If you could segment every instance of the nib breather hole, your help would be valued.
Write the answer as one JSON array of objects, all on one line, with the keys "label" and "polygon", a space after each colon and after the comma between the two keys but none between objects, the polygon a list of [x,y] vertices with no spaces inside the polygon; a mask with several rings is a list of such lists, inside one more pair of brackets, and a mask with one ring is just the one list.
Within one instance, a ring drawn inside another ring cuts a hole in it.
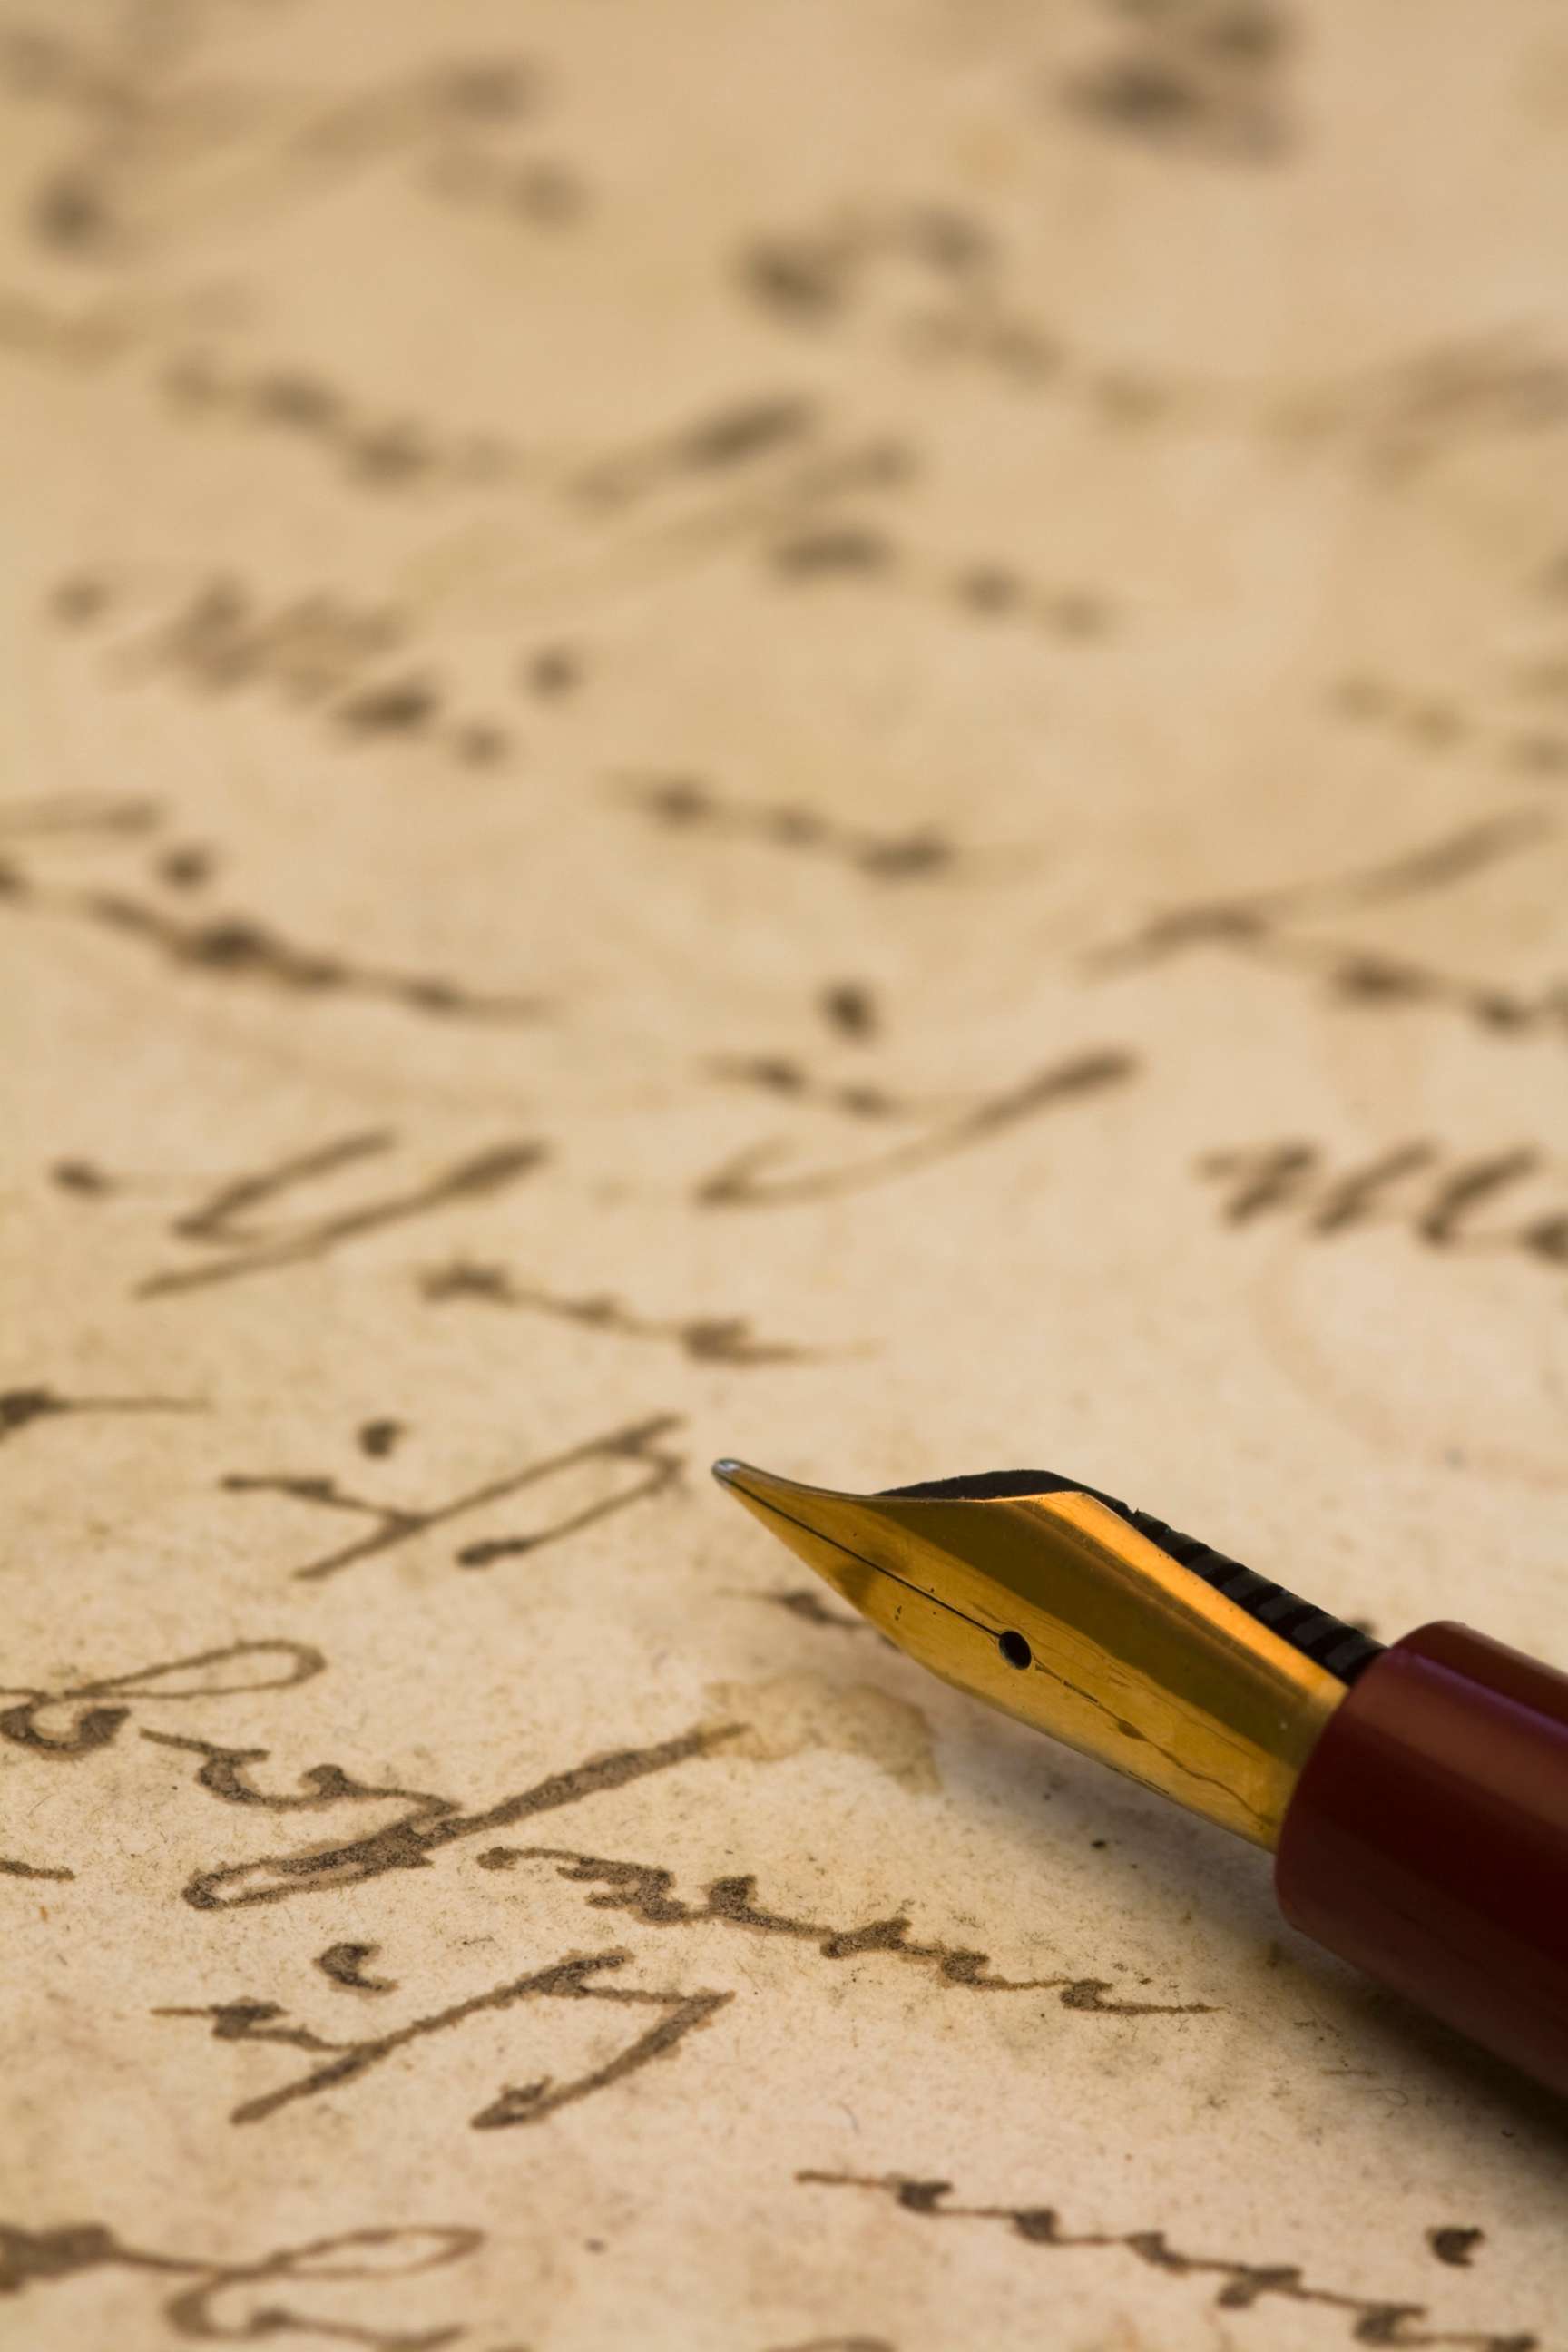
[{"label": "nib breather hole", "polygon": [[1006,1631],[999,1636],[998,1646],[1005,1660],[1012,1666],[1020,1670],[1027,1668],[1032,1664],[1032,1652],[1029,1643],[1023,1634],[1016,1631]]}]

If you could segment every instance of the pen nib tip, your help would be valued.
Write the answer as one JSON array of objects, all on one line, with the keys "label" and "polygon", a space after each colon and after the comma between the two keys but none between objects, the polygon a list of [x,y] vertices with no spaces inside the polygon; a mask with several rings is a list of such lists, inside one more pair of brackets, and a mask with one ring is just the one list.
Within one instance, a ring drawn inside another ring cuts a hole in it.
[{"label": "pen nib tip", "polygon": [[795,1482],[761,1470],[749,1464],[729,1457],[721,1457],[711,1465],[712,1476],[722,1488],[752,1509],[772,1505],[775,1508],[791,1495],[807,1495],[813,1490],[799,1487]]}]

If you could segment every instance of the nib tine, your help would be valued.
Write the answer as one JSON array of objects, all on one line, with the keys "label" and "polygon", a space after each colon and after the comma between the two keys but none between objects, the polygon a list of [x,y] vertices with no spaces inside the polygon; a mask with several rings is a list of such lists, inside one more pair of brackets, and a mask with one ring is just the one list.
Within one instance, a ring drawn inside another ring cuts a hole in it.
[{"label": "nib tine", "polygon": [[771,1484],[764,1474],[756,1471],[749,1465],[726,1456],[711,1464],[711,1475],[721,1487],[742,1497],[752,1494],[755,1484]]},{"label": "nib tine", "polygon": [[716,1481],[786,1546],[853,1605],[865,1610],[868,1585],[879,1586],[886,1580],[862,1555],[860,1546],[876,1534],[877,1501],[798,1482],[725,1457],[711,1465]]},{"label": "nib tine", "polygon": [[765,1504],[790,1496],[801,1496],[823,1491],[726,1456],[716,1461],[711,1465],[712,1475],[719,1485],[742,1501]]}]

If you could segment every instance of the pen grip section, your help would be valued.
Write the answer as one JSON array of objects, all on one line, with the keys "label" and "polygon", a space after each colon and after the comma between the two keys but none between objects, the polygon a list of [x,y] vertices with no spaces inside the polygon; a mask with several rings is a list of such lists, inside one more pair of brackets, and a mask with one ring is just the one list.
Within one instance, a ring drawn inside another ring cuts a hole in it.
[{"label": "pen grip section", "polygon": [[1276,1860],[1276,1892],[1291,1925],[1561,2093],[1568,2094],[1568,1677],[1456,1622],[1421,1627],[1375,1659],[1335,1711],[1308,1759],[1285,1816]]}]

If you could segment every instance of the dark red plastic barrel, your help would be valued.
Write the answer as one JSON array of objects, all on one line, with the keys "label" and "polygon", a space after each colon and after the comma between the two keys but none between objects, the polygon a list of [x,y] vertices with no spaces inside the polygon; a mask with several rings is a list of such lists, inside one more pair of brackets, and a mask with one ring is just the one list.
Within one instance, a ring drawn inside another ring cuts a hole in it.
[{"label": "dark red plastic barrel", "polygon": [[1455,1622],[1424,1626],[1384,1652],[1355,1683],[1311,1751],[1286,1816],[1276,1858],[1276,1889],[1284,1916],[1299,1929],[1546,2084],[1568,2095],[1568,1676]]}]

